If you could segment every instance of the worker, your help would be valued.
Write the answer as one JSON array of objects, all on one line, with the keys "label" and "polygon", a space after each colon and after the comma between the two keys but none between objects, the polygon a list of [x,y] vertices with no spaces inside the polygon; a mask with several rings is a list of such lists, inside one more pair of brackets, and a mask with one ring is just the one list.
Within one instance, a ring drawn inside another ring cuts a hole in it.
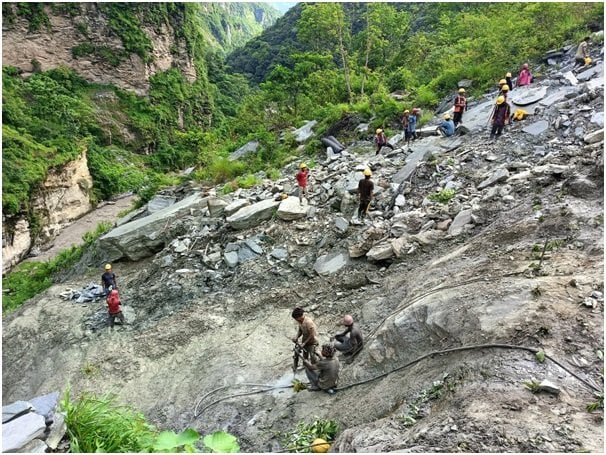
[{"label": "worker", "polygon": [[116,275],[113,273],[111,264],[107,263],[104,268],[105,272],[102,275],[102,286],[104,293],[104,295],[108,295],[111,289],[117,289]]},{"label": "worker", "polygon": [[373,197],[374,183],[370,179],[372,174],[371,170],[367,168],[363,172],[364,178],[360,180],[358,186],[358,190],[360,201],[358,211],[358,217],[361,221],[367,213],[370,203]]},{"label": "worker", "polygon": [[393,150],[394,148],[387,140],[387,139],[383,130],[379,128],[380,129],[376,129],[375,142],[377,146],[376,153],[377,156],[379,154],[383,146],[387,146]]},{"label": "worker", "polygon": [[490,140],[495,140],[502,134],[504,126],[509,123],[510,111],[510,106],[505,100],[504,96],[501,95],[497,98],[496,105],[491,118],[492,126],[490,136]]},{"label": "worker", "polygon": [[297,334],[292,340],[293,342],[297,343],[299,338],[301,338],[301,345],[303,349],[303,355],[305,359],[309,359],[312,363],[316,363],[317,357],[316,350],[318,343],[316,336],[317,332],[316,325],[310,317],[304,315],[304,310],[297,306],[292,312],[291,316],[296,320],[299,326]]},{"label": "worker", "polygon": [[500,80],[498,86],[499,84],[499,91],[501,91],[503,86],[506,84],[507,84],[507,82],[505,78],[501,79]]},{"label": "worker", "polygon": [[463,112],[467,110],[467,101],[465,95],[465,88],[459,88],[457,97],[455,98],[454,107],[454,114],[453,121],[455,128],[460,122],[462,124]]},{"label": "worker", "polygon": [[308,200],[308,194],[307,190],[309,171],[305,163],[300,163],[300,170],[296,173],[296,178],[298,186],[298,193],[299,197],[300,205],[303,205],[303,196],[305,196],[305,199]]},{"label": "worker", "polygon": [[419,120],[420,112],[421,111],[417,108],[413,108],[411,114],[410,112],[409,121],[409,133],[410,137],[413,141],[417,139],[416,127]]},{"label": "worker", "polygon": [[508,84],[504,84],[501,88],[501,91],[499,92],[499,96],[503,96],[505,99],[506,102],[509,91],[510,88],[509,88]]},{"label": "worker", "polygon": [[526,64],[523,64],[522,68],[517,78],[517,82],[516,82],[518,87],[530,85],[531,81],[532,83],[533,77],[531,73],[530,74],[528,63],[524,63]]},{"label": "worker", "polygon": [[108,306],[108,310],[109,322],[111,330],[113,331],[115,319],[118,318],[123,326],[125,322],[124,316],[122,312],[121,301],[119,297],[117,289],[112,289],[106,301]]},{"label": "worker", "polygon": [[513,89],[512,74],[511,72],[507,72],[506,75],[505,79],[508,86],[511,91]]},{"label": "worker", "polygon": [[305,359],[302,360],[305,367],[306,375],[311,384],[308,390],[313,391],[325,391],[330,394],[334,394],[338,382],[340,365],[338,359],[334,357],[335,348],[330,344],[323,344],[321,352],[322,357],[317,363],[312,363]]},{"label": "worker", "polygon": [[409,130],[410,116],[410,112],[409,110],[405,110],[403,114],[402,121],[402,126],[404,131],[406,144],[409,145],[411,135]]},{"label": "worker", "polygon": [[454,123],[451,119],[450,115],[447,112],[443,117],[443,122],[435,130],[443,137],[449,137],[453,135],[455,131],[455,127]]},{"label": "worker", "polygon": [[335,348],[347,356],[354,355],[362,349],[363,345],[363,338],[360,330],[354,322],[352,315],[345,315],[342,322],[346,329],[342,333],[335,335]]},{"label": "worker", "polygon": [[[586,36],[578,46],[575,56],[575,64],[573,69],[584,66],[587,64],[591,63],[590,54],[589,56],[588,46],[590,41],[590,37]],[[585,60],[589,57],[589,61]]]}]

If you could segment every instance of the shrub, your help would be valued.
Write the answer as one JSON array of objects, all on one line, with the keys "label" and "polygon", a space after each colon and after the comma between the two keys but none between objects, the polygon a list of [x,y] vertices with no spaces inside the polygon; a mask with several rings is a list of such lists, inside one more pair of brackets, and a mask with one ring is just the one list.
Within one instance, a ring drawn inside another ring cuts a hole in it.
[{"label": "shrub", "polygon": [[455,196],[456,192],[455,190],[451,189],[444,189],[440,191],[435,193],[430,194],[428,197],[431,201],[443,203],[447,203]]}]

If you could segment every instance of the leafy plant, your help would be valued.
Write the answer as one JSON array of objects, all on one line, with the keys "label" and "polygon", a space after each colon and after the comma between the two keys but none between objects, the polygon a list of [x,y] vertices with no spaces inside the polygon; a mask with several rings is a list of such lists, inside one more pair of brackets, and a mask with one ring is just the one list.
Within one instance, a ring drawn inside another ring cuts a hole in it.
[{"label": "leafy plant", "polygon": [[206,436],[205,436],[203,441],[206,448],[210,449],[213,453],[232,453],[239,452],[240,448],[238,443],[236,437],[228,433],[222,431],[218,431]]},{"label": "leafy plant", "polygon": [[536,393],[540,391],[540,382],[537,381],[533,379],[532,380],[526,381],[524,381],[524,383],[528,389],[532,391],[534,393]]},{"label": "leafy plant", "polygon": [[86,362],[80,369],[81,373],[85,376],[92,376],[98,373],[99,372],[99,368],[95,365],[89,362]]},{"label": "leafy plant", "polygon": [[453,189],[443,189],[443,190],[430,194],[428,197],[431,201],[445,204],[449,202],[456,194],[456,191]]},{"label": "leafy plant", "polygon": [[333,440],[337,432],[339,427],[337,422],[333,420],[316,418],[312,423],[308,424],[304,422],[299,422],[295,430],[282,435],[282,439],[283,443],[289,451],[301,453],[311,452],[311,445],[315,439],[320,438],[329,442]]},{"label": "leafy plant", "polygon": [[588,412],[592,412],[604,408],[604,393],[602,392],[596,392],[598,391],[594,392],[594,396],[596,397],[596,401],[592,402],[593,403],[588,404],[586,408]]},{"label": "leafy plant", "polygon": [[539,363],[544,363],[545,361],[545,353],[542,349],[535,354],[535,356],[536,358]]},{"label": "leafy plant", "polygon": [[456,380],[450,377],[449,373],[444,373],[442,380],[433,381],[431,387],[424,389],[412,400],[408,406],[407,412],[401,417],[402,423],[406,426],[411,426],[415,424],[420,417],[420,411],[429,401],[440,399],[445,391],[452,392],[454,391]]},{"label": "leafy plant", "polygon": [[172,453],[184,451],[190,453],[196,452],[195,448],[195,444],[200,438],[199,434],[193,429],[188,428],[177,434],[173,431],[164,431],[158,434],[153,443],[153,452],[168,452]]},{"label": "leafy plant", "polygon": [[293,385],[293,390],[297,393],[303,390],[306,390],[307,388],[305,384],[301,381],[297,379],[293,379],[292,383]]}]

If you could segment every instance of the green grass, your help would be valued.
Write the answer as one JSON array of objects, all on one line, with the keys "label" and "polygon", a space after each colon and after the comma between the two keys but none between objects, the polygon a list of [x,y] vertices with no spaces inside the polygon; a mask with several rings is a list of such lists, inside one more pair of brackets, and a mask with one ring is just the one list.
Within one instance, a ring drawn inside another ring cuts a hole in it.
[{"label": "green grass", "polygon": [[428,197],[428,199],[434,202],[437,202],[445,204],[449,202],[455,195],[456,191],[452,189],[445,189],[438,192],[430,194]]},{"label": "green grass", "polygon": [[320,419],[316,418],[312,423],[299,422],[295,430],[291,432],[282,433],[282,441],[287,449],[292,452],[296,452],[300,453],[311,452],[310,446],[315,438],[320,438],[330,442],[334,439],[339,429],[339,425],[335,420],[325,419]]}]

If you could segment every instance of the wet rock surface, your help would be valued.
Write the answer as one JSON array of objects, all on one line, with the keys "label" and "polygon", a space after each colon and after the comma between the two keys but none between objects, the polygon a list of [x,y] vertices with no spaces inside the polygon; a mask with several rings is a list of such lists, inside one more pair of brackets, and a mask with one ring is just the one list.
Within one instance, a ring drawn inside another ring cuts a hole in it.
[{"label": "wet rock surface", "polygon": [[[492,93],[465,114],[464,123],[472,132],[453,141],[429,136],[377,156],[371,143],[361,141],[313,166],[304,217],[280,217],[281,204],[299,206],[296,194],[276,202],[276,196],[297,188],[294,179],[299,159],[283,169],[279,179],[222,197],[223,214],[212,213],[218,205],[202,203],[168,218],[155,231],[153,250],[135,262],[123,260],[114,264],[128,323],[109,333],[102,301],[82,304],[61,301],[60,293],[98,281],[102,272],[82,264],[83,275],[51,288],[5,318],[3,326],[3,404],[71,386],[73,390],[117,391],[120,400],[141,409],[157,426],[179,430],[189,426],[204,434],[220,428],[236,434],[244,452],[283,451],[278,433],[293,430],[298,422],[318,417],[338,420],[341,430],[331,450],[345,452],[501,452],[535,452],[600,451],[603,444],[602,412],[588,413],[585,406],[595,400],[594,389],[602,389],[603,313],[603,132],[594,115],[603,111],[603,81],[592,86],[593,78],[574,87],[552,67],[544,80],[543,98],[565,91],[554,103],[534,110],[529,119],[508,126],[499,141],[489,141],[486,123],[493,101]],[[321,344],[341,330],[342,315],[351,313],[365,335],[365,347],[350,364],[343,360],[337,394],[292,391],[292,338],[297,328],[289,313],[301,305],[317,323]],[[376,195],[364,220],[357,220],[356,186],[365,167],[372,168]],[[538,362],[533,352],[496,345],[539,347],[569,370],[550,361]],[[255,387],[241,384],[263,384],[280,387],[269,392],[232,397]],[[539,137],[523,132],[523,128],[540,120],[549,124]],[[189,188],[201,200],[216,197],[216,190]],[[533,394],[524,381],[543,382],[544,392]],[[175,188],[177,202],[164,210],[170,210],[192,195]],[[135,233],[134,225],[163,211],[116,227]],[[97,366],[97,374],[85,376],[80,370],[85,363]],[[438,354],[433,352],[475,345],[489,346]]]}]

